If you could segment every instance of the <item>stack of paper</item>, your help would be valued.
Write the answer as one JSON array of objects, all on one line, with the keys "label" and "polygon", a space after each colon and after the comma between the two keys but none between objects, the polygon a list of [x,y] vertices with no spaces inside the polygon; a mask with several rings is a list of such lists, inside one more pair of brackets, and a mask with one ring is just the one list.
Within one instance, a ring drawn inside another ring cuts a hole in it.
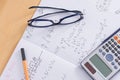
[{"label": "stack of paper", "polygon": [[[19,51],[20,47],[24,47],[26,50],[27,55],[29,64],[29,69],[31,80],[91,80],[91,79],[87,74],[81,67],[80,64],[83,59],[94,49],[106,38],[112,33],[119,28],[120,24],[119,22],[120,20],[120,9],[119,0],[69,0],[42,0],[40,5],[43,6],[55,7],[68,9],[71,10],[78,10],[83,12],[84,14],[84,20],[81,21],[77,23],[71,25],[61,26],[55,26],[47,28],[33,28],[28,26],[24,34],[22,39],[15,50],[15,51],[4,71],[2,77],[1,75],[2,80],[24,80],[24,76],[21,62],[21,58],[20,53]],[[47,13],[49,12],[43,9],[37,9],[37,10],[33,17]],[[112,80],[117,80],[120,78],[119,73],[112,78]],[[53,20],[54,20],[58,19],[54,17]]]}]

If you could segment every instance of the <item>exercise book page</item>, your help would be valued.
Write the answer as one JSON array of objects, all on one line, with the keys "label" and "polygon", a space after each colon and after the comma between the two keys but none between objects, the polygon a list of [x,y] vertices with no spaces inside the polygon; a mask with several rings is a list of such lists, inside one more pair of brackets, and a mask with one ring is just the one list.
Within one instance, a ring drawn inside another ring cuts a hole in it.
[{"label": "exercise book page", "polygon": [[[80,80],[81,78],[81,76],[87,76],[82,78],[82,79],[87,80],[88,80],[89,76],[85,75],[79,72],[81,71],[80,68],[79,68],[72,64],[56,56],[56,55],[49,52],[32,43],[30,43],[30,42],[23,39],[19,42],[19,43],[15,50],[6,67],[2,75],[1,76],[1,80],[25,80],[24,77],[24,73],[23,69],[21,53],[20,52],[20,48],[24,48],[25,50],[26,57],[28,64],[29,73],[30,77],[30,80]],[[89,80],[91,80],[90,78]]]}]

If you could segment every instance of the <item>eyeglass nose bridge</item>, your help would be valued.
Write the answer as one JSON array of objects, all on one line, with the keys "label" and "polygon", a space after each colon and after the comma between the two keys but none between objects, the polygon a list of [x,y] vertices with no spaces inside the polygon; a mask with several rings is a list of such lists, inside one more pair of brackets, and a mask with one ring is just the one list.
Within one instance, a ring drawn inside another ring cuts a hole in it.
[{"label": "eyeglass nose bridge", "polygon": [[61,24],[59,23],[62,21],[55,20],[51,22],[55,25]]}]

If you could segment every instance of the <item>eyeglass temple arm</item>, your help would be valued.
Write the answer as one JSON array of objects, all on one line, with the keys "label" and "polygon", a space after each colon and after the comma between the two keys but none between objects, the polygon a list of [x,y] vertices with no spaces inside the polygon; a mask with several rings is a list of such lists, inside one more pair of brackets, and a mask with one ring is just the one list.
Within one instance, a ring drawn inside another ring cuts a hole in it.
[{"label": "eyeglass temple arm", "polygon": [[59,8],[52,7],[40,6],[32,6],[28,8],[31,9],[35,8],[39,8],[43,9],[41,8],[46,9],[44,8],[49,9],[53,9],[60,10],[69,11],[67,9]]}]

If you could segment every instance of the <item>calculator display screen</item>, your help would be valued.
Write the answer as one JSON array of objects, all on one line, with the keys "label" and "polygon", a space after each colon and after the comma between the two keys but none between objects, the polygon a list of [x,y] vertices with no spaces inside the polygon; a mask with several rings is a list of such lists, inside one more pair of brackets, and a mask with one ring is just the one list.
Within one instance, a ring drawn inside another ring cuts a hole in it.
[{"label": "calculator display screen", "polygon": [[93,64],[104,76],[105,77],[107,77],[112,71],[102,60],[102,59],[96,54],[90,58],[90,60]]}]

